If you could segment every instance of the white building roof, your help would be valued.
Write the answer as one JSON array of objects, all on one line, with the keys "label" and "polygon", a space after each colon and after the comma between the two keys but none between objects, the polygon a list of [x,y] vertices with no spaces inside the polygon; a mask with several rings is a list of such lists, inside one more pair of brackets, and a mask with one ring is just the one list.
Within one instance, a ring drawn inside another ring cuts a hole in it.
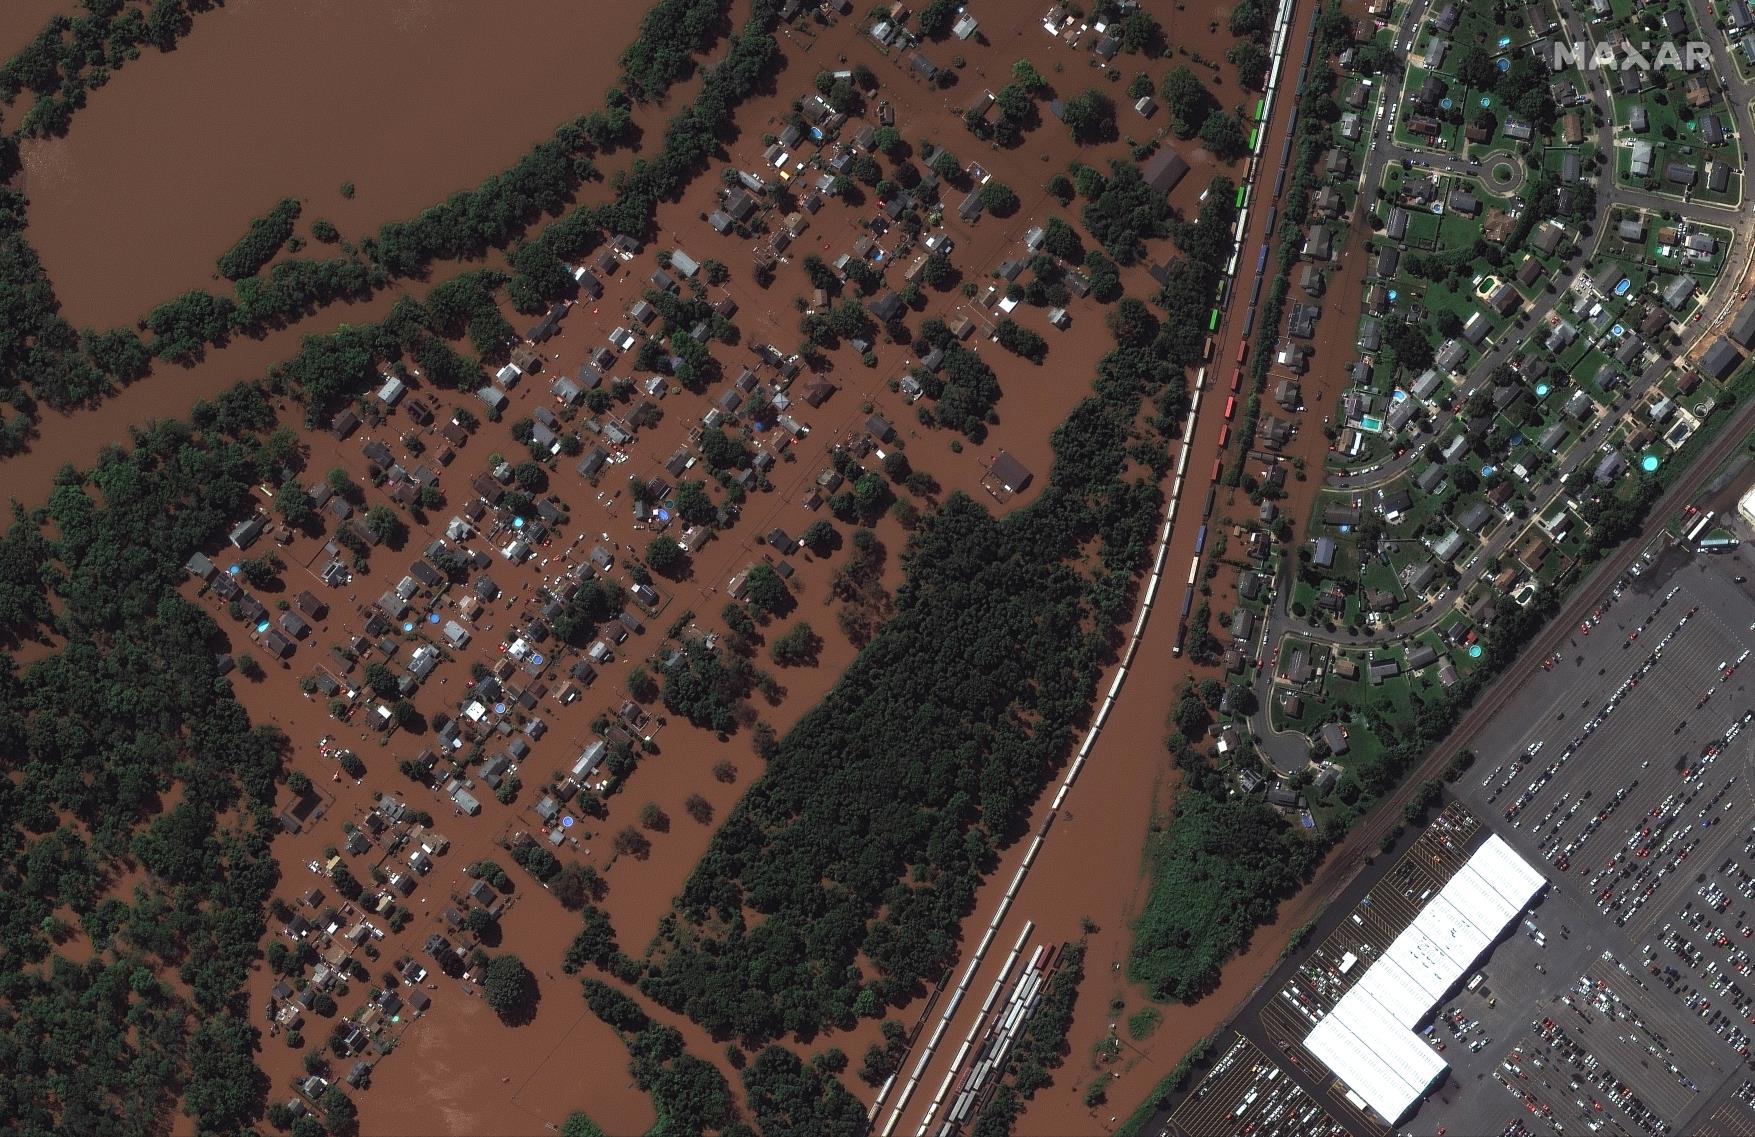
[{"label": "white building roof", "polygon": [[1546,883],[1542,875],[1495,834],[1490,837],[1307,1036],[1303,1045],[1388,1123],[1395,1126],[1449,1067],[1413,1029],[1445,994],[1454,987]]}]

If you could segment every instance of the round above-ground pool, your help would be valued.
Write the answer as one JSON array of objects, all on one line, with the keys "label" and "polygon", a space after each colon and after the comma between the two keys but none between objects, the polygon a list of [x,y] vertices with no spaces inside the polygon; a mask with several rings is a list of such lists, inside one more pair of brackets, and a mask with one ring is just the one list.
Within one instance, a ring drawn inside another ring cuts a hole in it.
[{"label": "round above-ground pool", "polygon": [[1501,57],[1503,58],[1498,59],[1496,65],[1498,70],[1502,72],[1508,72],[1511,66],[1510,59]]},{"label": "round above-ground pool", "polygon": [[1545,383],[1539,383],[1535,389],[1535,393],[1538,398],[1543,398],[1549,393],[1551,389],[1549,385]]},{"label": "round above-ground pool", "polygon": [[1390,302],[1393,303],[1398,299],[1398,291],[1393,289],[1387,291],[1387,297]]},{"label": "round above-ground pool", "polygon": [[1640,459],[1640,466],[1642,471],[1649,474],[1655,472],[1658,468],[1660,464],[1660,459],[1654,454],[1648,453]]},{"label": "round above-ground pool", "polygon": [[1490,464],[1482,466],[1481,476],[1485,478],[1493,476],[1496,471],[1496,466]]},{"label": "round above-ground pool", "polygon": [[1617,336],[1621,336],[1624,332],[1624,326],[1620,324],[1615,324],[1612,328],[1612,333]]},{"label": "round above-ground pool", "polygon": [[1468,650],[1468,656],[1472,659],[1481,657],[1482,651],[1481,646],[1477,643],[1470,646]]}]

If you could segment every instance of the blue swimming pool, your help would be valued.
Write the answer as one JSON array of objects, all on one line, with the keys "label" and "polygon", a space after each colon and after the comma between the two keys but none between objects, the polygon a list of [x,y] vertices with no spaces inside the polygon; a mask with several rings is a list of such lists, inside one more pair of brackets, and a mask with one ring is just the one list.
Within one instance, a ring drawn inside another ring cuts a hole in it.
[{"label": "blue swimming pool", "polygon": [[1362,428],[1370,432],[1376,433],[1382,431],[1383,423],[1380,417],[1365,415],[1361,417],[1361,424]]}]

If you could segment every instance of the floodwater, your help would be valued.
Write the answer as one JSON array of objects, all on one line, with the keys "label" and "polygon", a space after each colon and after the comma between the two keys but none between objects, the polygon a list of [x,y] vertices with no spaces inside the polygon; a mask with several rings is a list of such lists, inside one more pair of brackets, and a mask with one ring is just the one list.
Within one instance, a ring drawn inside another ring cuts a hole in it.
[{"label": "floodwater", "polygon": [[[189,368],[161,363],[149,377],[123,388],[97,406],[62,413],[39,404],[38,435],[24,453],[0,460],[0,477],[8,495],[26,502],[48,497],[55,473],[66,463],[89,468],[105,446],[126,442],[130,430],[156,420],[186,419],[197,400],[215,398],[242,380],[263,378],[270,366],[293,357],[304,335],[330,333],[343,323],[366,323],[382,318],[396,298],[387,291],[364,301],[336,304],[296,326],[268,333],[260,339],[236,338],[223,348],[209,351],[204,361]],[[287,421],[296,426],[303,412],[292,414]]]},{"label": "floodwater", "polygon": [[[457,0],[385,0],[367,5],[339,0],[230,0],[223,8],[200,14],[191,35],[167,56],[149,52],[90,97],[66,138],[26,144],[27,190],[31,198],[29,238],[40,252],[70,321],[80,326],[130,325],[155,304],[213,281],[215,259],[276,201],[290,195],[306,203],[300,234],[318,217],[333,221],[346,239],[359,239],[387,220],[407,216],[506,167],[561,122],[599,106],[601,93],[615,78],[617,56],[635,34],[644,6],[631,0],[579,4],[561,0],[524,0],[512,9]],[[358,189],[350,202],[339,191],[350,180]]]},{"label": "floodwater", "polygon": [[[306,200],[299,233],[320,217],[334,221],[349,240],[369,233],[385,220],[408,216],[508,165],[561,122],[596,107],[641,11],[636,3],[580,7],[557,0],[528,0],[529,21],[590,34],[528,38],[520,21],[489,18],[489,9],[449,0],[401,0],[379,5],[342,5],[339,0],[235,0],[200,16],[194,33],[169,55],[149,52],[92,95],[66,138],[26,144],[31,232],[68,318],[77,325],[130,325],[149,308],[188,289],[215,286],[214,260],[273,202],[288,194]],[[54,473],[66,462],[88,466],[102,447],[153,419],[185,417],[197,398],[209,398],[293,355],[302,336],[380,317],[394,298],[383,294],[361,303],[333,305],[314,318],[256,340],[238,338],[191,369],[166,365],[96,407],[62,414],[44,407],[31,450],[3,462],[8,492],[24,501],[46,497]],[[23,42],[61,5],[26,0],[0,7],[0,35]],[[513,59],[518,66],[495,66],[493,83],[462,84],[431,59]],[[390,112],[361,119],[356,90],[363,76],[373,76],[373,104]],[[670,107],[642,107],[635,118],[648,135],[659,129]],[[188,124],[173,134],[138,131],[143,115]],[[344,179],[359,187],[351,202],[339,194]],[[690,98],[691,84],[682,84],[671,100]]]},{"label": "floodwater", "polygon": [[[336,0],[231,0],[169,57],[147,59],[95,94],[67,140],[31,147],[32,233],[75,323],[126,323],[169,295],[210,282],[213,259],[279,196],[306,198],[305,222],[326,216],[352,238],[502,168],[556,123],[592,106],[638,16],[638,4],[575,6],[541,0],[518,22],[436,0],[344,7]],[[820,408],[792,412],[813,429],[773,471],[774,493],[753,495],[738,526],[703,549],[684,582],[658,584],[667,602],[575,705],[539,704],[551,732],[523,765],[524,792],[510,808],[485,799],[482,817],[460,818],[394,768],[428,741],[397,735],[385,747],[334,721],[295,685],[361,622],[354,610],[394,582],[452,509],[439,510],[401,553],[380,550],[351,589],[324,590],[310,573],[325,554],[303,536],[283,550],[290,594],[311,587],[333,611],[287,666],[237,688],[256,721],[277,721],[294,741],[293,761],[332,801],[325,818],[277,844],[288,901],[318,882],[305,868],[386,790],[430,811],[453,846],[408,902],[417,918],[379,943],[385,962],[418,952],[471,861],[491,855],[509,870],[518,898],[504,919],[505,944],[535,971],[543,998],[533,1024],[507,1029],[454,981],[438,980],[433,1009],[377,1067],[373,1088],[358,1094],[362,1132],[530,1132],[582,1107],[610,1132],[640,1132],[653,1122],[650,1101],[627,1084],[624,1048],[588,1011],[558,961],[579,925],[494,843],[537,822],[531,809],[550,773],[570,765],[596,717],[622,705],[627,676],[686,609],[705,627],[718,627],[725,581],[753,560],[776,555],[753,538],[778,525],[794,537],[816,517],[801,504],[835,443],[856,437],[873,410],[891,420],[913,465],[983,501],[979,477],[1002,447],[1046,480],[1050,433],[1087,389],[1095,358],[1109,345],[1097,305],[1074,303],[1071,329],[1058,333],[1027,308],[1013,315],[1049,338],[1049,364],[1033,368],[977,336],[969,341],[997,371],[1003,393],[989,438],[956,453],[887,387],[909,361],[905,347],[880,343],[872,370],[841,348],[827,377],[840,389]],[[1046,938],[1075,939],[1082,915],[1097,921],[1066,1066],[1032,1104],[1019,1132],[1088,1131],[1093,1123],[1079,1100],[1121,976],[1148,822],[1172,792],[1162,719],[1180,670],[1168,651],[1175,627],[1160,611],[1139,651],[1139,667],[1021,895],[1004,935],[1033,918]],[[785,32],[781,92],[745,109],[731,159],[753,165],[765,128],[834,56],[865,61],[881,74],[906,139],[936,139],[1016,188],[1024,204],[1016,216],[952,228],[964,277],[980,282],[1049,211],[1036,187],[1074,156],[1100,165],[1124,146],[1077,151],[1051,118],[1015,152],[990,151],[963,131],[958,110],[1026,53],[1065,95],[1103,80],[1085,70],[1088,53],[1054,45],[1021,10],[982,14],[991,43],[958,45],[969,62],[963,83],[947,92],[919,88],[848,20],[809,39]],[[644,757],[602,820],[558,853],[597,864],[609,882],[605,902],[624,952],[640,954],[711,835],[683,809],[690,793],[708,798],[716,825],[761,768],[745,730],[724,743],[649,706],[658,753]],[[6,467],[11,492],[36,501],[62,461],[86,462],[132,423],[184,413],[189,403],[292,353],[298,334],[376,315],[388,299],[327,313],[306,327],[226,349],[192,372],[164,371],[94,411],[44,424],[44,445]],[[659,216],[664,244],[728,264],[743,342],[797,343],[792,297],[807,294],[801,256],[814,248],[828,259],[853,241],[867,217],[837,202],[820,213],[766,293],[751,282],[749,250],[703,224],[715,181],[705,178]],[[624,477],[656,475],[706,407],[681,392],[660,401],[663,417],[592,490],[562,461],[552,483],[573,514],[543,558],[579,559],[603,538],[624,562],[651,537],[628,517]],[[441,478],[454,509],[491,451],[516,455],[509,424],[546,404],[552,375],[570,373],[623,317],[653,267],[650,249],[611,281],[603,301],[576,306],[544,353],[549,369],[519,386],[502,424],[486,424]],[[821,561],[794,553],[796,610],[764,632],[768,641],[802,618],[825,640],[816,668],[774,669],[786,693],[758,713],[781,732],[814,704],[852,658],[827,590],[845,549]],[[1175,1010],[1110,1093],[1118,1113],[1140,1097],[1243,993]],[[502,600],[478,621],[476,640],[414,697],[423,714],[456,710],[448,680],[466,683],[467,661],[497,662],[494,625],[514,617]],[[652,801],[669,817],[646,859],[612,858],[607,841]],[[362,479],[364,431],[345,442],[307,434],[314,475],[340,464]],[[512,568],[497,557],[491,573],[516,608],[561,561]],[[333,733],[367,762],[365,785],[335,780],[315,741]],[[1227,970],[1223,994],[1265,969],[1284,937],[1275,925]],[[261,1061],[282,1101],[301,1056],[266,1037]],[[1225,46],[1206,32],[1165,13],[1172,41],[1216,59]],[[889,517],[876,530],[887,551],[886,586],[896,586],[907,533]],[[1213,168],[1207,156],[1183,146],[1194,169],[1174,198],[1187,214]],[[723,1065],[721,1046],[642,1000],[649,1013],[682,1029],[692,1053]],[[188,124],[175,138],[135,139],[130,131],[144,119]],[[876,1024],[823,1040],[858,1059]],[[1001,869],[981,892],[975,918],[986,921],[1011,872]],[[1218,419],[1207,415],[1191,470],[1211,465]],[[984,314],[954,292],[930,302],[930,315]],[[477,59],[486,73],[464,83],[433,60]],[[729,381],[750,358],[742,348],[717,348]],[[1191,554],[1194,525],[1179,525],[1169,565]],[[253,1013],[263,1007],[273,979],[260,971],[250,985]],[[1154,129],[1121,105],[1121,131],[1143,138]],[[264,94],[239,106],[212,96],[219,85]],[[402,458],[400,415],[378,433]],[[1130,294],[1149,295],[1151,281],[1137,268],[1126,276]],[[709,773],[724,758],[739,771],[729,786]],[[241,652],[245,635],[206,597]],[[441,395],[440,421],[469,396]],[[377,851],[349,860],[361,880]],[[307,1024],[310,1045],[322,1045],[325,1023]],[[386,111],[358,118],[362,96]],[[355,201],[340,198],[343,179],[359,185]]]},{"label": "floodwater", "polygon": [[[9,59],[27,43],[56,15],[78,15],[82,7],[73,0],[9,0],[0,7],[0,59]],[[20,115],[30,107],[33,96],[28,94],[19,97],[7,112],[8,117]]]},{"label": "floodwater", "polygon": [[[1162,1023],[1145,1043],[1133,1044],[1110,1007],[1116,999],[1125,1004],[1120,1019],[1149,1004],[1142,990],[1126,982],[1125,967],[1132,940],[1130,926],[1149,887],[1141,858],[1151,822],[1173,804],[1176,778],[1164,745],[1166,713],[1183,678],[1202,672],[1173,654],[1175,589],[1167,582],[1135,658],[1135,665],[1079,781],[1075,784],[970,989],[985,993],[1003,964],[1005,952],[1027,919],[1038,924],[1031,942],[1062,942],[1080,937],[1085,919],[1094,924],[1064,1064],[1049,1087],[1036,1093],[1015,1128],[1022,1135],[1108,1130],[1152,1090],[1189,1048],[1223,1022],[1271,965],[1290,933],[1315,905],[1307,895],[1282,906],[1278,922],[1258,930],[1246,952],[1226,966],[1216,993],[1192,1006],[1164,1006]],[[1173,581],[1193,553],[1200,503],[1200,475],[1215,458],[1221,418],[1209,395],[1203,409],[1188,469],[1196,473],[1186,489],[1166,564],[1166,582]],[[1170,16],[1169,38],[1196,57],[1219,58],[1230,39],[1207,26],[1181,27],[1197,18],[1222,18],[1223,12]],[[1024,850],[1020,845],[985,885],[962,935],[967,948],[980,938]],[[903,1117],[904,1130],[917,1126],[955,1051],[952,1045],[936,1053]],[[1210,155],[1183,150],[1193,169],[1172,199],[1187,215],[1213,172]],[[1230,609],[1233,572],[1222,568],[1208,599],[1216,616]],[[1119,1059],[1099,1070],[1093,1055],[1115,1026],[1125,1041]],[[1275,108],[1264,153],[1275,156],[1289,116],[1289,99]],[[1234,353],[1241,325],[1239,309],[1222,330],[1215,359]],[[1093,1111],[1082,1101],[1092,1078],[1109,1078],[1108,1104]],[[967,1030],[972,1011],[964,1010],[946,1036],[954,1041]],[[1129,292],[1144,294],[1152,287],[1136,273],[1128,277]],[[1262,239],[1259,213],[1245,241]],[[1287,487],[1296,498],[1314,491],[1292,481]],[[1047,815],[1047,800],[1037,804],[1036,825]],[[1305,432],[1320,440],[1319,423],[1309,423]]]}]

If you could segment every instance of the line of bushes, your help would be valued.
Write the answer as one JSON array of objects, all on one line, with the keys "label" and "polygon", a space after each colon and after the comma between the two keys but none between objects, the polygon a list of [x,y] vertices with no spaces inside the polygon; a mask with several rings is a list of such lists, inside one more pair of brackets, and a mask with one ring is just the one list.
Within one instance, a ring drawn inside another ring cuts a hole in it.
[{"label": "line of bushes", "polygon": [[267,214],[252,221],[245,235],[219,258],[218,267],[222,276],[232,281],[256,275],[281,249],[293,235],[294,225],[301,213],[301,205],[296,199],[286,198],[278,202]]}]

